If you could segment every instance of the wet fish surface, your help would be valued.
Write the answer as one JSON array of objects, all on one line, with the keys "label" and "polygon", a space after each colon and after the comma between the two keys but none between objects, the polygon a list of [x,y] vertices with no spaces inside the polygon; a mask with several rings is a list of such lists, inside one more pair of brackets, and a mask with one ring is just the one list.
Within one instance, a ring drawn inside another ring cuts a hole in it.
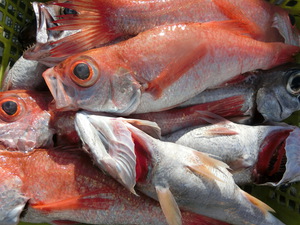
[{"label": "wet fish surface", "polygon": [[242,73],[258,69],[268,69],[292,60],[292,56],[298,51],[299,47],[278,43],[263,43],[240,34],[241,25],[231,21],[227,22],[211,22],[200,24],[195,23],[187,24],[179,24],[153,28],[140,34],[133,38],[113,45],[91,50],[71,56],[67,60],[44,72],[43,76],[54,98],[57,110],[74,110],[83,109],[98,112],[107,112],[122,115],[128,115],[132,113],[143,113],[167,110],[178,105],[207,89],[220,84]]}]

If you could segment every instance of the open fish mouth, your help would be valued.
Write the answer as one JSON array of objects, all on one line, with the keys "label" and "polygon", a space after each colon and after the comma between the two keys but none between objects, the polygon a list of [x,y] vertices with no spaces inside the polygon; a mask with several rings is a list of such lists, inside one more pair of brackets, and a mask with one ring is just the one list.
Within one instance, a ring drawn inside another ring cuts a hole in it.
[{"label": "open fish mouth", "polygon": [[300,129],[296,127],[293,131],[289,128],[280,131],[276,131],[272,133],[266,138],[261,146],[262,150],[259,155],[257,164],[253,174],[255,183],[259,184],[263,184],[275,186],[278,186],[284,183],[294,182],[300,180]]},{"label": "open fish mouth", "polygon": [[53,97],[55,102],[53,102],[50,106],[51,109],[63,111],[67,111],[78,110],[77,106],[73,104],[72,97],[74,97],[75,93],[75,91],[72,87],[68,87],[63,84],[59,79],[59,76],[58,76],[53,68],[50,68],[44,72],[43,75],[45,81]]}]

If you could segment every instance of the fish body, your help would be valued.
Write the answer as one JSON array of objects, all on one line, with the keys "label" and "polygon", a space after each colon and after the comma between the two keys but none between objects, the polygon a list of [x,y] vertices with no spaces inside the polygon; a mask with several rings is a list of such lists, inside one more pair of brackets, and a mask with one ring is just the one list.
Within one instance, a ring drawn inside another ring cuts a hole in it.
[{"label": "fish body", "polygon": [[240,75],[218,86],[204,91],[175,108],[165,111],[140,114],[131,114],[130,117],[140,119],[153,121],[157,123],[161,129],[162,135],[172,133],[183,128],[206,124],[199,116],[198,111],[208,111],[221,116],[230,120],[234,120],[237,122],[247,124],[256,124],[265,121],[272,121],[279,122],[289,117],[294,112],[300,110],[299,95],[299,66],[296,64],[288,64],[264,71],[258,70]]},{"label": "fish body", "polygon": [[85,148],[91,155],[97,165],[120,182],[134,193],[134,186],[143,193],[159,201],[168,221],[176,221],[180,220],[180,215],[178,211],[178,207],[233,224],[281,224],[281,222],[267,212],[269,208],[258,200],[246,194],[235,184],[226,164],[211,157],[184,146],[169,142],[163,142],[148,135],[139,129],[131,125],[131,120],[126,121],[125,119],[108,117],[80,112],[76,114],[75,123],[76,128]]},{"label": "fish body", "polygon": [[108,112],[123,115],[160,111],[168,109],[180,104],[207,89],[220,84],[242,73],[257,69],[269,69],[291,60],[292,55],[298,51],[299,47],[278,43],[264,43],[240,34],[240,30],[244,26],[231,21],[227,22],[212,22],[201,24],[196,23],[172,25],[154,28],[144,32],[133,38],[113,45],[87,51],[70,57],[65,61],[44,72],[43,76],[55,100],[56,108],[60,110],[72,110],[83,109],[98,112]]},{"label": "fish body", "polygon": [[277,186],[284,183],[295,182],[299,180],[299,158],[298,154],[299,150],[298,143],[299,141],[300,129],[296,127],[284,124],[250,126],[234,123],[207,112],[198,112],[198,115],[211,124],[207,125],[185,128],[171,134],[163,136],[162,140],[181,144],[202,152],[218,156],[220,160],[226,162],[232,170],[233,176],[237,184],[253,183],[262,184],[267,184]]},{"label": "fish body", "polygon": [[[90,158],[80,149],[36,149],[29,153],[5,151],[0,151],[0,192],[0,223],[8,225],[18,224],[19,220],[26,222],[39,223],[60,224],[64,222],[71,223],[104,224],[167,224],[163,214],[158,204],[153,200],[141,194],[139,197],[130,193],[123,187],[111,178],[106,176],[90,162]],[[182,212],[184,224],[224,224],[203,216],[187,212]]]},{"label": "fish body", "polygon": [[62,25],[53,28],[56,30],[67,30],[80,29],[80,32],[57,42],[58,46],[51,51],[53,56],[70,54],[86,50],[109,43],[117,38],[125,36],[134,36],[148,29],[158,26],[178,23],[219,21],[230,20],[237,20],[246,23],[252,37],[261,41],[284,41],[289,44],[298,45],[299,41],[299,34],[295,27],[292,26],[287,12],[279,7],[264,1],[256,0],[238,1],[240,0],[166,0],[142,1],[126,0],[121,0],[107,1],[109,0],[93,1],[73,0],[58,5],[70,8],[80,13],[75,17],[64,17],[56,21]]}]

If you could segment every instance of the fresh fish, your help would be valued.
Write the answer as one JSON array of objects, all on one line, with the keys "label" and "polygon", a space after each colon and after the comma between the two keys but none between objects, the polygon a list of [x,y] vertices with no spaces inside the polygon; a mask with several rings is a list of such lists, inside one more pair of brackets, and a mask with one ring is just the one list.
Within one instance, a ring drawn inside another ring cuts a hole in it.
[{"label": "fresh fish", "polygon": [[49,92],[38,92],[22,90],[10,90],[12,91],[0,92],[0,144],[6,149],[22,151],[32,151],[33,149],[42,147],[46,148],[54,146],[69,145],[80,145],[80,139],[75,131],[74,120],[75,112],[60,112],[52,111],[48,106],[53,98]]},{"label": "fresh fish", "polygon": [[52,98],[48,93],[40,93],[38,94],[33,92],[21,90],[0,92],[0,144],[6,148],[17,150],[30,151],[34,148],[43,147],[49,147],[53,145],[52,138],[54,131],[49,126],[51,115],[48,109],[48,105]]},{"label": "fresh fish", "polygon": [[[51,67],[64,60],[66,57],[50,57],[50,52],[55,46],[54,42],[66,37],[72,34],[75,34],[79,30],[66,31],[68,30],[60,31],[50,29],[59,25],[58,23],[54,23],[54,21],[58,16],[67,15],[73,16],[77,13],[72,10],[63,8],[59,6],[48,3],[33,2],[33,8],[36,16],[37,26],[36,43],[30,48],[29,48],[24,52],[23,57],[28,60],[35,60],[49,67]],[[64,0],[60,2],[65,2]]]},{"label": "fresh fish", "polygon": [[42,76],[43,73],[48,67],[37,61],[31,60],[27,60],[22,55],[10,69],[8,68],[4,75],[1,86],[1,91],[13,90],[18,89],[30,90],[34,90],[38,91],[47,89],[47,86]]},{"label": "fresh fish", "polygon": [[88,0],[72,0],[58,5],[76,10],[79,14],[75,17],[71,16],[65,16],[55,22],[62,24],[52,29],[62,31],[69,30],[80,29],[80,32],[55,42],[58,46],[51,50],[52,55],[56,57],[75,53],[101,46],[123,36],[134,36],[146,30],[157,26],[177,23],[196,22],[202,22],[232,20],[237,20],[245,23],[253,38],[262,41],[285,41],[286,44],[299,45],[299,31],[292,25],[287,11],[265,1],[259,0],[184,0],[160,0],[146,1],[124,0],[100,0],[96,1]]},{"label": "fresh fish", "polygon": [[[143,193],[159,201],[168,221],[180,221],[180,213],[178,207],[233,224],[283,224],[267,211],[271,209],[266,205],[243,191],[235,184],[231,174],[228,170],[227,164],[215,159],[204,153],[201,153],[187,147],[169,142],[163,142],[148,135],[139,129],[131,125],[132,121],[121,118],[116,118],[90,114],[83,112],[77,112],[75,119],[75,125],[84,147],[91,155],[98,166],[117,180],[135,194],[134,186]],[[175,225],[175,222],[168,222]],[[148,124],[152,122],[144,122]]]},{"label": "fresh fish", "polygon": [[238,119],[238,122],[249,124],[256,124],[264,121],[281,121],[287,118],[294,112],[300,110],[300,104],[299,100],[300,94],[300,66],[297,64],[288,64],[264,71],[259,70],[243,74],[230,81],[211,89],[206,90],[176,108],[160,112],[156,112],[141,114],[133,114],[129,117],[156,122],[159,126],[163,135],[174,132],[183,128],[199,125],[208,123],[200,118],[198,111],[208,111],[214,113],[230,120],[234,120]]},{"label": "fresh fish", "polygon": [[209,112],[203,112],[199,111],[197,115],[211,124],[204,126],[198,126],[186,128],[162,137],[162,140],[173,142],[187,146],[199,151],[217,156],[223,161],[229,165],[232,170],[233,176],[237,184],[253,183],[262,184],[266,184],[276,186],[286,183],[300,181],[300,165],[299,161],[300,157],[300,128],[284,124],[251,126],[233,123],[223,118]]},{"label": "fresh fish", "polygon": [[56,108],[60,110],[73,110],[82,109],[99,112],[107,112],[124,115],[135,113],[142,113],[165,110],[173,107],[191,98],[205,90],[220,84],[242,73],[257,69],[268,69],[292,60],[292,56],[299,51],[299,47],[278,43],[266,43],[257,41],[241,34],[244,25],[233,21],[217,22],[180,24],[157,27],[144,32],[133,38],[113,45],[91,50],[72,56],[56,66],[45,71],[43,76],[55,100]]},{"label": "fresh fish", "polygon": [[[18,224],[19,220],[27,222],[39,223],[43,222],[51,224],[79,223],[98,224],[167,224],[164,216],[160,208],[158,203],[142,194],[138,197],[130,193],[123,187],[111,178],[105,175],[90,162],[90,158],[80,149],[36,149],[30,153],[6,151],[4,150],[0,151],[0,224],[10,225],[14,225]],[[192,213],[186,212],[182,212],[183,224],[189,225],[202,224],[202,225],[225,224],[223,222]]]},{"label": "fresh fish", "polygon": [[6,72],[2,82],[1,90],[3,91],[16,89],[37,90],[46,90],[47,87],[43,78],[42,74],[47,68],[55,65],[59,62],[66,58],[56,57],[49,57],[51,49],[54,47],[53,42],[70,35],[76,33],[76,31],[57,31],[49,30],[49,28],[60,25],[53,22],[56,17],[63,14],[71,14],[76,12],[55,5],[44,3],[34,2],[32,3],[36,18],[36,27],[37,25],[35,44],[31,47],[29,47],[13,66],[13,67]]}]

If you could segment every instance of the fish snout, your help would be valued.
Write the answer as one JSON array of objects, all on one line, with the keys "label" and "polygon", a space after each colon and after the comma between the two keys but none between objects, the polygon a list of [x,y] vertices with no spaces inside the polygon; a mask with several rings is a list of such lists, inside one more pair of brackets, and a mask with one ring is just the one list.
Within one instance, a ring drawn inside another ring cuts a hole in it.
[{"label": "fish snout", "polygon": [[48,68],[43,74],[44,79],[54,99],[54,101],[48,106],[52,109],[63,111],[68,111],[77,110],[78,106],[74,104],[74,102],[72,98],[75,97],[75,93],[76,93],[73,87],[64,85],[62,81],[60,79],[59,74],[52,68]]}]

